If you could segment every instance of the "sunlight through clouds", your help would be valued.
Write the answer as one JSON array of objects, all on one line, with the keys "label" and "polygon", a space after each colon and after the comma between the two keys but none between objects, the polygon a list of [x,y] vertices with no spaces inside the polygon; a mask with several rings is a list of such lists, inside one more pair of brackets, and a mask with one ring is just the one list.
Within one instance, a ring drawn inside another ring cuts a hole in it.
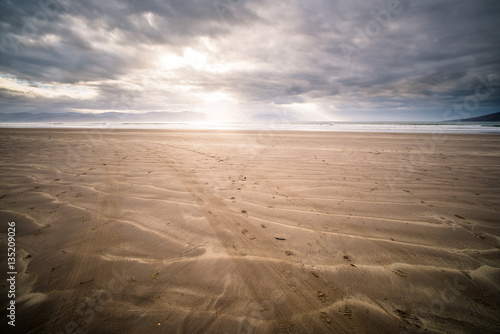
[{"label": "sunlight through clouds", "polygon": [[187,48],[184,52],[182,56],[178,56],[173,54],[169,54],[161,57],[160,61],[162,69],[167,70],[177,69],[182,67],[189,66],[195,69],[199,70],[203,68],[207,65],[208,60],[206,55],[191,48]]},{"label": "sunlight through clouds", "polygon": [[39,97],[51,98],[66,97],[82,100],[88,100],[96,97],[97,93],[94,89],[84,86],[65,84],[44,83],[40,82],[33,82],[19,79],[14,76],[1,74],[0,77],[0,89],[4,89],[12,94],[23,95],[34,98]]},{"label": "sunlight through clouds", "polygon": [[[232,1],[230,6],[214,7],[213,1],[158,1],[154,0],[98,2],[83,0],[62,2],[43,16],[39,2],[0,2],[1,19],[0,62],[1,83],[0,108],[7,113],[22,110],[24,99],[37,96],[49,98],[39,108],[48,112],[67,112],[79,107],[68,105],[67,99],[94,99],[88,108],[96,111],[133,110],[195,111],[219,116],[237,113],[226,119],[247,117],[278,111],[289,114],[290,119],[355,120],[439,120],[444,111],[463,101],[479,83],[478,78],[493,76],[492,85],[497,85],[500,68],[497,61],[500,57],[498,15],[500,2],[489,0],[479,2],[457,1],[451,17],[449,4],[446,0],[426,1],[394,0],[398,8],[388,17],[389,0],[380,2],[323,0],[275,2],[271,1]],[[500,97],[495,93],[481,103],[471,116],[497,111]]]}]

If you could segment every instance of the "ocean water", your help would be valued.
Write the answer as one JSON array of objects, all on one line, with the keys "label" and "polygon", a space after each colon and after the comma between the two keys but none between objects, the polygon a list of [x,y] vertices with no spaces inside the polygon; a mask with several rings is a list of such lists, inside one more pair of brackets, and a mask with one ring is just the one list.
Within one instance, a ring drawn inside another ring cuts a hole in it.
[{"label": "ocean water", "polygon": [[482,134],[500,134],[500,123],[484,122],[486,123],[472,122],[398,122],[367,122],[363,123],[349,122],[305,122],[275,123],[184,123],[177,122],[151,123],[122,123],[118,122],[110,123],[77,123],[51,122],[41,123],[0,123],[0,128],[64,128],[105,129],[182,129],[235,130],[259,130],[282,131],[319,131],[342,132],[377,132],[400,133],[459,133]]}]

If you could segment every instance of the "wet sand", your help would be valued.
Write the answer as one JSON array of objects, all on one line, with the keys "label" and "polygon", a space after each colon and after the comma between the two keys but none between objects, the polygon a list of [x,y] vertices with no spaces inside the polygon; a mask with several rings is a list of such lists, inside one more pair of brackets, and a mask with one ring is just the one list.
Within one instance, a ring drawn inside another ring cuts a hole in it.
[{"label": "wet sand", "polygon": [[6,325],[7,285],[2,285],[2,327],[13,333],[241,333],[500,333],[500,135],[467,135],[237,131],[83,130],[29,129],[0,129],[0,210],[2,254],[0,268],[7,268],[7,222],[16,221],[17,265],[16,328]]}]

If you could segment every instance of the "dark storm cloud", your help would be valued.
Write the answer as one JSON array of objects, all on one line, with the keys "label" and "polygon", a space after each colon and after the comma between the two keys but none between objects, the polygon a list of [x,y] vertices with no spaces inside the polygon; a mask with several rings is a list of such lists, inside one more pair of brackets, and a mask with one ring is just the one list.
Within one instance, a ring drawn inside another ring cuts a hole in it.
[{"label": "dark storm cloud", "polygon": [[[486,80],[490,82],[489,95],[483,93],[476,106],[468,107],[473,114],[492,112],[499,106],[500,56],[500,2],[492,0],[475,1],[455,0],[418,1],[412,0],[364,1],[359,0],[341,1],[313,0],[309,1],[213,0],[78,1],[74,0],[10,1],[1,0],[0,5],[0,72],[31,83],[70,84],[95,90],[96,94],[92,100],[79,101],[63,95],[36,98],[9,91],[17,88],[2,87],[0,106],[4,111],[32,110],[38,103],[40,110],[66,110],[79,109],[105,110],[114,109],[156,109],[163,105],[165,109],[189,108],[189,103],[202,104],[203,93],[223,92],[237,99],[251,111],[251,106],[283,106],[304,103],[316,105],[326,115],[347,115],[354,109],[376,119],[378,113],[413,119],[439,119],[445,110],[475,94],[476,88]],[[183,57],[188,47],[208,55],[206,63],[172,66],[156,64],[161,52]]]},{"label": "dark storm cloud", "polygon": [[[32,1],[1,2],[2,21],[1,70],[8,72],[13,72],[34,79],[68,82],[106,78],[114,78],[130,69],[141,65],[147,52],[146,46],[157,44],[189,45],[191,39],[201,36],[217,36],[228,32],[228,27],[221,25],[216,11],[210,1],[130,1],[75,1],[44,0]],[[124,46],[132,46],[135,50],[134,54],[125,54],[112,48],[96,48],[93,44],[100,39],[107,43],[113,34],[117,36],[115,42]],[[247,10],[239,13],[238,21],[231,24],[245,24],[253,15]],[[59,37],[58,43],[50,45],[44,42],[44,37],[51,35]],[[143,16],[152,12],[155,26],[151,26]],[[29,38],[34,39],[37,43],[26,44]]]}]

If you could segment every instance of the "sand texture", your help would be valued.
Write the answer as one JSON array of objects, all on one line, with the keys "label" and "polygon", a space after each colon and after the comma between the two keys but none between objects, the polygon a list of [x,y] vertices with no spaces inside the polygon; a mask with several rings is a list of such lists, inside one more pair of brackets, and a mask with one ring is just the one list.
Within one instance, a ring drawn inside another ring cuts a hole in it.
[{"label": "sand texture", "polygon": [[7,221],[17,223],[17,269],[16,328],[6,326],[6,283],[2,283],[2,327],[13,333],[406,333],[500,333],[500,135],[377,134],[312,132],[0,129],[0,205],[2,282],[7,272],[6,245]]}]

